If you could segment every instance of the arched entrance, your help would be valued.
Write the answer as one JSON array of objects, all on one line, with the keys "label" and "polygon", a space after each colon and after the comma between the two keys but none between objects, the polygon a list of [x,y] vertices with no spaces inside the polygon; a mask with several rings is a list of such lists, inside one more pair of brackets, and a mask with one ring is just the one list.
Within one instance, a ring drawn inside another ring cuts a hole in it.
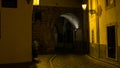
[{"label": "arched entrance", "polygon": [[69,52],[74,50],[74,47],[73,42],[76,41],[76,32],[79,27],[79,22],[78,18],[74,15],[70,13],[65,13],[67,14],[63,14],[58,17],[55,24],[55,44],[56,42],[55,46],[55,50],[57,51],[61,51],[65,52],[65,51]]}]

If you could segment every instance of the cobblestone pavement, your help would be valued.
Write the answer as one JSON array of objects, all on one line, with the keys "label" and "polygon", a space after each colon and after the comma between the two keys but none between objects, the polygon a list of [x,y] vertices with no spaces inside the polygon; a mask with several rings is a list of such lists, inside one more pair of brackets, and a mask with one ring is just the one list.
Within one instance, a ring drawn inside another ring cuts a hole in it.
[{"label": "cobblestone pavement", "polygon": [[93,59],[90,57],[83,55],[74,55],[70,54],[68,55],[56,55],[56,56],[53,60],[52,62],[54,67],[55,68],[119,68],[106,63],[98,61],[94,59]]},{"label": "cobblestone pavement", "polygon": [[52,54],[50,55],[40,55],[38,56],[39,60],[39,63],[37,63],[37,68],[51,68],[50,65],[50,61],[49,63],[50,57],[51,59],[53,55]]},{"label": "cobblestone pavement", "polygon": [[[36,67],[31,67],[34,68],[118,68],[120,67],[116,67],[106,63],[99,61],[96,60],[92,58],[85,55],[81,55],[67,54],[58,54],[56,55],[52,54],[50,55],[41,55],[39,56],[39,60],[40,62],[36,64]],[[52,67],[51,65],[52,62]],[[52,57],[52,61],[51,59]]]}]

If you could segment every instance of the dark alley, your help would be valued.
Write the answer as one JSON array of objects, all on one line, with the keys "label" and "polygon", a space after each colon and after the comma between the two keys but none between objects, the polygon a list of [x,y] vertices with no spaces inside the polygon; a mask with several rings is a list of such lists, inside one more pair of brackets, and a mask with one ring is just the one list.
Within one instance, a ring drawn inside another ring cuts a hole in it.
[{"label": "dark alley", "polygon": [[120,68],[120,14],[120,0],[0,0],[0,68]]}]

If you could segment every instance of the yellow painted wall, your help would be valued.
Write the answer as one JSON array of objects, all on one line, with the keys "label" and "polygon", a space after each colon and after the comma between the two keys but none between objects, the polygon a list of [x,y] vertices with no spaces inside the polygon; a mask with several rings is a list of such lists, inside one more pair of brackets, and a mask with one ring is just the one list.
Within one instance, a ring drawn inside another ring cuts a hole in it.
[{"label": "yellow painted wall", "polygon": [[[31,49],[32,49],[31,45],[32,47],[32,41],[31,43],[32,37],[32,29],[31,31],[32,27],[32,2],[32,0],[30,4],[27,4],[26,0],[17,0],[18,2],[17,8],[2,8],[0,5],[1,13],[1,18],[2,34],[2,38],[0,40],[0,64],[7,63],[12,63],[27,62],[31,61],[32,54]],[[0,0],[0,4],[1,6],[1,2]]]},{"label": "yellow painted wall", "polygon": [[120,6],[119,8],[120,4],[120,0],[117,0],[116,3],[117,4],[116,8],[117,12],[116,10],[117,14],[116,13],[117,20],[117,38],[118,36],[117,40],[118,39],[117,43],[118,47],[118,51],[117,49],[118,52],[118,56],[117,54],[119,63],[120,66],[120,52],[119,54],[120,50],[120,8],[119,10]]},{"label": "yellow painted wall", "polygon": [[93,15],[89,14],[89,15],[91,18],[89,20],[90,24],[89,22],[89,26],[90,30],[89,28],[90,36],[90,43],[92,43],[92,29],[94,32],[94,43],[97,43],[96,39],[97,41],[96,32],[96,15],[95,14]]},{"label": "yellow painted wall", "polygon": [[[114,25],[116,26],[116,53],[117,51],[116,55],[117,57],[116,58],[120,64],[120,57],[119,59],[120,55],[119,53],[120,49],[120,27],[119,29],[120,23],[120,8],[119,10],[120,4],[120,0],[114,0],[116,1],[116,5],[114,7],[108,8],[106,7],[105,3],[106,2],[102,0],[98,0],[98,5],[101,6],[102,10],[102,15],[98,17],[100,18],[98,19],[99,21],[99,28],[100,42],[100,46],[97,46],[100,48],[96,48],[92,49],[94,53],[96,50],[99,50],[100,56],[100,58],[104,59],[108,58],[107,52],[108,53],[107,38],[107,26]],[[89,21],[90,31],[92,29],[96,30],[96,27],[92,23],[96,21],[97,20],[93,18],[96,16],[91,17],[89,14]],[[90,41],[91,39],[91,31],[90,33]]]},{"label": "yellow painted wall", "polygon": [[117,17],[116,13],[117,15],[116,11],[116,7],[110,8],[111,9],[106,9],[105,2],[106,1],[99,1],[99,2],[101,6],[103,11],[102,10],[102,15],[103,16],[99,17],[100,31],[100,43],[103,44],[107,44],[107,32],[106,34],[107,31],[106,30],[107,26],[114,24],[117,25]]},{"label": "yellow painted wall", "polygon": [[116,3],[117,4],[116,9],[116,14],[117,20],[116,18],[117,22],[117,29],[118,27],[117,31],[118,43],[119,48],[120,46],[120,9],[119,8],[120,4],[120,0],[117,0]]},{"label": "yellow painted wall", "polygon": [[[97,18],[96,14],[90,14],[90,11],[89,13],[89,29],[90,27],[89,31],[90,35],[89,33],[90,37],[90,43],[92,43],[92,29],[94,32],[94,44],[98,43],[97,42],[97,29],[96,31],[97,27],[96,24],[97,26]],[[87,9],[92,10],[90,9],[96,10],[97,8],[96,4],[96,0],[89,0],[89,8]],[[90,1],[92,1],[92,6],[90,2]]]},{"label": "yellow painted wall", "polygon": [[108,50],[107,43],[107,26],[114,25],[116,26],[116,58],[120,64],[120,57],[119,59],[120,55],[120,52],[119,54],[120,48],[120,27],[119,29],[120,23],[120,11],[119,7],[120,5],[120,1],[118,0],[116,0],[116,6],[108,9],[106,9],[105,2],[101,0],[99,0],[99,4],[101,5],[103,11],[101,17],[99,18],[100,28],[100,44],[105,44],[106,46],[106,59],[108,57],[107,54],[108,53],[107,48]]},{"label": "yellow painted wall", "polygon": [[40,0],[40,5],[43,6],[53,6],[66,7],[81,7],[80,2],[81,4],[80,0]]}]

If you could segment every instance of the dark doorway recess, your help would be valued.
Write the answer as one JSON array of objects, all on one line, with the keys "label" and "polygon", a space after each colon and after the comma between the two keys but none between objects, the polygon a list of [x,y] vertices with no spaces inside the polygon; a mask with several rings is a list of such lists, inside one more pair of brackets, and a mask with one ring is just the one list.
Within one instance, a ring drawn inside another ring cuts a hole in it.
[{"label": "dark doorway recess", "polygon": [[73,26],[69,21],[62,17],[61,16],[58,20],[58,21],[55,28],[56,28],[56,33],[55,31],[56,37],[56,48],[55,46],[56,51],[64,52],[68,52],[73,50]]},{"label": "dark doorway recess", "polygon": [[108,57],[111,58],[115,58],[116,56],[116,44],[115,31],[115,26],[113,24],[112,26],[108,26],[107,29],[107,37],[108,49]]}]

